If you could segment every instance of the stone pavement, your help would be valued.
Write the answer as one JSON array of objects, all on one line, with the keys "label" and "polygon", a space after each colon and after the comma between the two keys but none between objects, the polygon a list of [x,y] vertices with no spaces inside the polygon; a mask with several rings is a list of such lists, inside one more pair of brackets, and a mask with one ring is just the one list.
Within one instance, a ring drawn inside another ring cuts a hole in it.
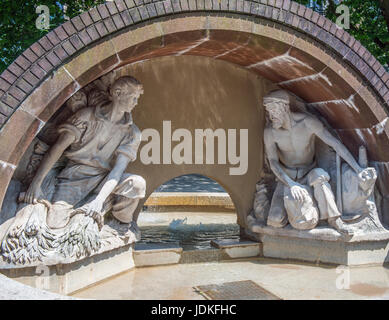
[{"label": "stone pavement", "polygon": [[74,298],[67,296],[60,295],[50,292],[38,289],[25,285],[0,274],[0,300],[74,300]]},{"label": "stone pavement", "polygon": [[[281,299],[389,299],[389,266],[368,266],[348,267],[320,264],[315,264],[260,257],[225,261],[177,264],[173,265],[137,268],[75,293],[72,297],[94,299],[170,299],[177,300],[194,299],[205,300],[203,296],[196,292],[193,287],[211,285],[250,280]],[[139,218],[139,226],[144,227],[170,226],[174,222],[185,220],[185,223],[175,228],[194,227],[201,224],[210,225],[217,223],[229,225],[236,222],[236,215],[225,213],[157,212],[149,213],[143,212]]]},{"label": "stone pavement", "polygon": [[[318,266],[310,264],[299,263],[263,258],[254,258],[247,260],[185,264],[139,268],[128,272],[76,293],[72,296],[80,298],[105,299],[162,299],[183,300],[187,299],[204,300],[203,296],[196,292],[193,287],[204,285],[219,284],[236,281],[251,280],[279,298],[289,300],[311,299],[315,300],[326,299],[334,300],[343,299],[389,299],[389,268],[380,266],[347,268],[324,265]],[[344,280],[349,278],[349,285]],[[347,285],[343,289],[342,285]]]}]

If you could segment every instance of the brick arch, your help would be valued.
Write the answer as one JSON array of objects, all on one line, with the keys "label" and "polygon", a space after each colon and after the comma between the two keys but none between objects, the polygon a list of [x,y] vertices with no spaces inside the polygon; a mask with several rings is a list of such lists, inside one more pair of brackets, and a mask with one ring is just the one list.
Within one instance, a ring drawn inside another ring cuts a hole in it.
[{"label": "brick arch", "polygon": [[386,168],[389,157],[388,129],[384,126],[387,115],[389,96],[389,75],[378,61],[356,40],[333,23],[304,6],[288,0],[268,0],[254,1],[232,0],[166,0],[162,1],[140,0],[116,0],[99,6],[74,18],[52,31],[30,47],[9,66],[0,76],[0,182],[0,199],[2,199],[11,177],[23,154],[32,140],[57,109],[73,94],[85,85],[111,70],[127,64],[166,55],[200,55],[225,60],[251,70],[300,96],[321,113],[336,130],[346,145],[355,153],[358,145],[367,144],[370,158]]}]

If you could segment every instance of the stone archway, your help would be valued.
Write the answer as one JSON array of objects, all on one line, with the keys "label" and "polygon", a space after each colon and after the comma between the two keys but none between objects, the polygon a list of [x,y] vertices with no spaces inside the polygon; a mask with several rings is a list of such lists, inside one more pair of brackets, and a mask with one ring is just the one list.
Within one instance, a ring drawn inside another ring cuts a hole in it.
[{"label": "stone archway", "polygon": [[[118,71],[119,75],[131,74],[141,81],[144,86],[145,93],[133,114],[137,124],[141,130],[152,128],[159,132],[161,148],[158,163],[145,165],[141,160],[143,153],[142,149],[150,141],[150,137],[141,144],[138,158],[128,169],[141,174],[147,182],[146,197],[161,184],[179,175],[195,173],[207,176],[218,182],[230,195],[236,206],[239,224],[243,227],[245,223],[244,213],[250,213],[255,185],[260,178],[263,162],[263,147],[261,134],[263,130],[264,116],[257,103],[274,85],[262,78],[235,65],[206,57],[186,56],[167,56],[148,60],[141,64],[125,66]],[[207,150],[203,149],[202,164],[196,164],[196,130],[210,129],[214,132],[219,129],[223,130],[225,141],[221,140],[215,135],[213,150],[213,164],[206,164]],[[192,148],[191,163],[177,164],[174,159],[174,148],[180,142],[172,141],[176,130],[188,129],[192,138]],[[219,153],[219,147],[228,149],[229,139],[237,142],[236,156],[246,157],[240,154],[245,147],[248,151],[246,159],[241,159],[239,164],[232,164],[228,151],[223,165]],[[247,130],[248,136],[247,146],[240,146],[243,130]],[[241,174],[230,175],[231,169],[241,167]],[[232,129],[236,134],[232,137],[227,134]],[[164,123],[168,125],[168,133],[165,132]],[[170,154],[167,161],[164,153]],[[166,140],[171,146],[165,147]]]},{"label": "stone archway", "polygon": [[[259,75],[293,92],[317,109],[335,130],[349,149],[356,155],[356,146],[363,144],[368,148],[369,159],[375,161],[380,171],[381,180],[387,176],[388,148],[389,129],[385,127],[389,97],[389,75],[370,53],[346,32],[316,13],[289,0],[249,1],[234,0],[210,1],[172,0],[152,2],[116,0],[100,6],[73,19],[51,32],[29,48],[1,75],[0,83],[2,128],[0,136],[1,184],[0,198],[3,198],[9,182],[24,153],[37,133],[65,101],[75,92],[100,76],[119,67],[163,56],[197,55],[230,62]],[[247,212],[246,205],[241,215],[241,224]],[[385,184],[382,180],[380,188],[384,188]]]},{"label": "stone archway", "polygon": [[[216,170],[213,166],[185,167],[173,166],[162,175],[160,166],[143,166],[138,162],[128,169],[143,173],[149,184],[149,190],[153,190],[168,177],[191,172],[198,172],[214,179],[227,189],[239,212],[239,224],[246,227],[246,217],[251,208],[254,188],[259,177],[263,162],[262,139],[260,135],[264,120],[261,96],[275,86],[282,87],[301,97],[330,124],[346,146],[356,155],[360,145],[366,145],[369,158],[379,171],[378,188],[384,198],[384,209],[389,209],[388,179],[389,175],[389,127],[387,127],[389,94],[389,75],[378,61],[357,41],[346,32],[328,20],[309,9],[290,0],[268,0],[254,1],[232,0],[165,0],[161,1],[115,0],[99,6],[72,19],[45,36],[25,51],[0,76],[0,203],[2,202],[10,181],[35,137],[67,100],[76,92],[91,82],[113,70],[126,70],[137,75],[145,83],[158,83],[158,78],[152,78],[148,72],[142,74],[142,67],[152,69],[160,59],[159,69],[168,66],[168,59],[197,61],[200,65],[223,69],[233,78],[242,80],[228,84],[246,99],[234,110],[228,107],[237,117],[239,126],[249,128],[252,134],[247,175],[232,180],[224,171],[226,166]],[[166,113],[148,119],[138,109],[135,116],[145,127],[158,126]],[[232,126],[222,114],[218,105],[214,123],[214,128]],[[128,247],[115,251],[116,256],[130,261]],[[176,116],[178,128],[189,124]],[[199,90],[208,83],[197,80]],[[384,211],[383,222],[389,222],[389,215]],[[328,251],[335,250],[339,247],[336,242]],[[93,257],[82,263],[92,265]],[[123,270],[133,267],[123,263]],[[201,116],[193,124],[201,124]],[[206,106],[202,104],[202,112],[207,112]],[[301,239],[302,247],[307,239]],[[384,240],[379,246],[387,246]]]}]

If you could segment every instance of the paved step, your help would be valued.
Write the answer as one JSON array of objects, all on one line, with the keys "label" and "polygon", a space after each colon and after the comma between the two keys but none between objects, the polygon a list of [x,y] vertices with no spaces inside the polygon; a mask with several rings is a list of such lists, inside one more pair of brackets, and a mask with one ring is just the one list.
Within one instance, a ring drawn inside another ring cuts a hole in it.
[{"label": "paved step", "polygon": [[243,240],[231,240],[225,239],[227,240],[212,240],[211,245],[219,249],[224,251],[231,259],[238,258],[243,258],[256,257],[262,254],[262,247],[261,243],[247,240],[241,241]]},{"label": "paved step", "polygon": [[196,174],[191,174],[177,177],[165,183],[155,190],[147,200],[145,204],[146,207],[154,211],[163,211],[174,208],[175,211],[186,210],[190,208],[194,208],[199,211],[209,208],[222,211],[231,211],[235,209],[233,202],[226,191],[215,181],[207,177]]},{"label": "paved step", "polygon": [[141,243],[139,244],[135,244],[133,254],[134,262],[136,267],[140,267],[162,265],[176,264],[179,262],[183,248],[178,245],[179,244],[173,243],[151,244],[145,244]]},{"label": "paved step", "polygon": [[212,262],[246,258],[252,258],[262,256],[262,248],[261,243],[250,241],[228,240],[223,240],[221,241],[212,241],[211,243],[215,248],[196,250],[185,250],[176,243],[150,244],[136,244],[133,253],[135,265],[137,267],[155,266],[158,265],[195,263]]},{"label": "paved step", "polygon": [[235,209],[234,205],[231,199],[227,193],[220,193],[198,192],[155,192],[146,200],[145,206],[150,207],[155,207],[159,206],[164,207],[173,207],[177,206],[192,207],[213,207],[218,208],[230,211]]}]

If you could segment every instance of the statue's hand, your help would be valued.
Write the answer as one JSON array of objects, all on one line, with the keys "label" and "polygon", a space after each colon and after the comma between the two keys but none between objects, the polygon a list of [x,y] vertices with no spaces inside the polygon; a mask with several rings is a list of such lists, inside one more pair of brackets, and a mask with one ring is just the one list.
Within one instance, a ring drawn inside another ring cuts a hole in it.
[{"label": "statue's hand", "polygon": [[103,204],[104,202],[96,198],[96,199],[84,205],[82,208],[85,214],[85,215],[93,217],[93,216],[97,214],[101,214],[103,208]]},{"label": "statue's hand", "polygon": [[296,183],[296,184],[291,187],[291,193],[293,197],[293,199],[300,202],[304,202],[305,198],[309,196],[308,191],[301,185]]},{"label": "statue's hand", "polygon": [[95,220],[98,225],[100,230],[101,230],[103,224],[103,220],[102,209],[103,209],[104,201],[99,200],[97,197],[96,199],[86,204],[79,209],[80,210],[87,216],[88,216]]},{"label": "statue's hand", "polygon": [[29,187],[26,193],[25,192],[24,201],[25,203],[34,204],[38,203],[37,202],[37,201],[41,195],[41,189],[39,184],[32,182]]},{"label": "statue's hand", "polygon": [[358,176],[361,181],[371,180],[375,180],[377,177],[376,171],[375,168],[369,167],[370,168],[363,169],[363,170],[359,172]]},{"label": "statue's hand", "polygon": [[374,184],[377,178],[377,174],[375,168],[370,168],[372,167],[361,170],[360,173],[359,171],[358,177],[360,181],[360,185],[363,190],[367,190],[371,188]]}]

